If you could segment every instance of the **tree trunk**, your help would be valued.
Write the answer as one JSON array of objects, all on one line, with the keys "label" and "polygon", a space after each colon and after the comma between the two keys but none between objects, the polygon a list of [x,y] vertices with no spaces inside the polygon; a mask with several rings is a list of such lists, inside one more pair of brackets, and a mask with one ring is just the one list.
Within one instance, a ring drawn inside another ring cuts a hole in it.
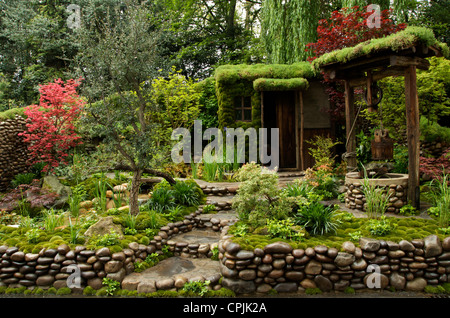
[{"label": "tree trunk", "polygon": [[130,214],[135,215],[139,214],[139,205],[138,198],[141,179],[143,172],[144,171],[140,169],[136,171],[134,171],[132,181],[130,192],[129,201],[129,208]]}]

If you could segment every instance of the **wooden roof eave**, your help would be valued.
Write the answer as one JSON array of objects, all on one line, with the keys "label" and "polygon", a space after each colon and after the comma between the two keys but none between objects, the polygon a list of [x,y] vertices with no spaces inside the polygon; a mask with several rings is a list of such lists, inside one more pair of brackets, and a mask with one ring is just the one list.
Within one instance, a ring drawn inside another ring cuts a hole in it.
[{"label": "wooden roof eave", "polygon": [[329,79],[334,80],[345,80],[349,82],[351,87],[361,86],[366,84],[366,72],[371,72],[374,81],[390,76],[396,76],[403,75],[406,67],[413,65],[422,70],[428,70],[430,64],[426,58],[433,56],[442,56],[441,50],[433,46],[416,45],[397,52],[389,49],[377,52],[376,54],[364,55],[345,62],[335,62],[320,66],[321,70],[328,75]]}]

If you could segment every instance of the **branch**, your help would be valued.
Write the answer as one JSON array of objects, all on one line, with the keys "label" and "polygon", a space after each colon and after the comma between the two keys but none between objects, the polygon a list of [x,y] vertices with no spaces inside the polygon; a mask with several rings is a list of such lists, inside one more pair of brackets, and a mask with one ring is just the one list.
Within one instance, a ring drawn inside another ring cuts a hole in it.
[{"label": "branch", "polygon": [[[169,174],[161,171],[148,168],[144,168],[143,171],[145,173],[151,174],[156,176],[164,178],[166,180],[171,184],[175,184],[176,182]],[[130,166],[125,164],[118,164],[111,170],[116,170],[131,171],[131,172],[135,170]]]}]

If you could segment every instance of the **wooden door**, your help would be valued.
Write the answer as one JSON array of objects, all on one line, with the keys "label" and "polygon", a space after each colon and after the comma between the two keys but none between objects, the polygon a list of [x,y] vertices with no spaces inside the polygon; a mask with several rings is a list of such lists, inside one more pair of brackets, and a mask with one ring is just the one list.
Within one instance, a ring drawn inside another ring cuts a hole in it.
[{"label": "wooden door", "polygon": [[279,134],[280,140],[279,139],[280,169],[293,169],[297,168],[296,126],[295,97],[294,92],[278,92],[275,100],[276,108],[276,114],[277,128],[279,128]]}]

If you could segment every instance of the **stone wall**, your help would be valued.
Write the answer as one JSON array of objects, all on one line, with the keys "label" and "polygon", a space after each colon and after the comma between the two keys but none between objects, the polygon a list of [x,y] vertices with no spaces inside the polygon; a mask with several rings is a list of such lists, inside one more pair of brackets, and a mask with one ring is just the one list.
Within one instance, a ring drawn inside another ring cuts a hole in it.
[{"label": "stone wall", "polygon": [[30,167],[27,164],[28,161],[27,146],[17,134],[26,131],[26,122],[23,117],[16,115],[15,119],[10,119],[0,122],[0,192],[5,192],[10,185],[10,183],[14,176],[20,173],[26,173]]},{"label": "stone wall", "polygon": [[[386,193],[390,194],[388,205],[386,211],[398,214],[401,208],[408,203],[407,198],[407,185],[392,184],[387,186],[382,187]],[[357,209],[365,212],[366,199],[362,189],[362,185],[359,183],[349,183],[345,185],[346,192],[345,201],[345,206],[350,209]]]},{"label": "stone wall", "polygon": [[68,278],[74,271],[76,267],[80,270],[81,280],[81,287],[90,286],[95,289],[100,289],[102,285],[102,278],[107,277],[121,282],[125,276],[133,272],[135,262],[142,261],[151,253],[162,253],[162,248],[167,245],[175,255],[180,254],[185,257],[211,257],[213,247],[208,244],[190,244],[182,242],[176,243],[169,240],[178,234],[191,231],[195,228],[211,229],[213,231],[220,231],[228,222],[202,216],[199,210],[185,217],[183,221],[168,224],[160,228],[159,232],[149,244],[145,245],[134,242],[130,243],[128,247],[119,252],[114,253],[107,247],[89,251],[86,246],[77,246],[72,250],[65,244],[53,249],[44,249],[37,253],[24,253],[16,247],[0,246],[0,286],[17,287],[32,287],[48,288],[52,286],[56,288],[66,287]]},{"label": "stone wall", "polygon": [[323,292],[334,291],[344,291],[348,286],[357,290],[370,288],[373,282],[380,282],[377,286],[383,289],[392,287],[396,290],[421,291],[429,284],[434,285],[447,282],[450,274],[450,236],[441,242],[436,235],[432,235],[422,240],[404,241],[397,243],[365,238],[360,238],[360,247],[356,247],[351,241],[343,243],[341,251],[335,248],[329,248],[325,246],[303,249],[294,249],[287,243],[279,242],[268,245],[263,248],[257,248],[251,251],[241,249],[239,244],[232,242],[231,237],[224,231],[218,246],[221,271],[223,276],[222,285],[238,293],[267,293],[273,289],[279,292],[295,292],[304,291],[309,288],[320,288]]}]

